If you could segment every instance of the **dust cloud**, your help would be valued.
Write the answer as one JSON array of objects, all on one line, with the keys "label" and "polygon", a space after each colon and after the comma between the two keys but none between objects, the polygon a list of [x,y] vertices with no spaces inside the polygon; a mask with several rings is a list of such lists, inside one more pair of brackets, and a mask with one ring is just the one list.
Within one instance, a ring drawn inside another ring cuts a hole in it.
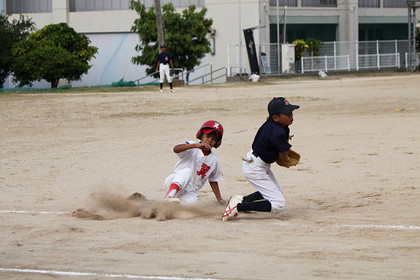
[{"label": "dust cloud", "polygon": [[213,214],[195,206],[184,206],[176,202],[172,202],[148,200],[143,194],[138,193],[134,193],[128,197],[124,197],[118,194],[111,193],[106,191],[100,191],[98,192],[93,192],[88,199],[88,206],[86,208],[80,208],[74,211],[72,215],[77,218],[97,220],[106,220],[123,218],[140,217],[144,219],[155,219],[159,221],[163,221],[173,219],[188,219],[196,217],[213,215]]}]

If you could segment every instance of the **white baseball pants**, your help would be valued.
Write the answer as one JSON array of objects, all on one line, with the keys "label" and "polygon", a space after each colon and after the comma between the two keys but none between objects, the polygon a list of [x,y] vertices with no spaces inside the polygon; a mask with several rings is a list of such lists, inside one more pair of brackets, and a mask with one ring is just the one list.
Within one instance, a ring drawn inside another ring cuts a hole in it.
[{"label": "white baseball pants", "polygon": [[167,177],[164,184],[167,191],[172,183],[175,183],[181,188],[175,197],[179,197],[181,205],[190,205],[198,203],[198,193],[194,188],[190,181],[192,176],[192,169],[188,168],[184,168],[172,174]]},{"label": "white baseball pants", "polygon": [[282,188],[274,176],[270,168],[270,164],[265,163],[260,157],[256,157],[252,154],[252,150],[250,150],[247,155],[247,159],[251,161],[242,161],[242,170],[245,177],[261,194],[263,197],[271,203],[272,208],[271,213],[278,213],[284,209],[286,204]]},{"label": "white baseball pants", "polygon": [[164,80],[166,74],[166,76],[169,84],[170,83],[172,82],[172,77],[170,75],[170,69],[169,64],[164,64],[160,63],[159,68],[160,79],[160,83],[164,83]]}]

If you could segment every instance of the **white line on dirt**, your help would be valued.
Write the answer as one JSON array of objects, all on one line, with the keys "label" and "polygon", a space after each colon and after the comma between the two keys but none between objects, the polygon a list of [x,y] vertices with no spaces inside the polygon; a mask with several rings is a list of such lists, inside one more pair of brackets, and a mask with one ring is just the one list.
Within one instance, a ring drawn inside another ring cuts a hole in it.
[{"label": "white line on dirt", "polygon": [[301,224],[281,223],[272,223],[272,225],[282,226],[293,227],[317,228],[319,229],[331,227],[340,228],[345,228],[364,229],[375,228],[379,229],[383,229],[404,230],[420,230],[420,226],[404,225],[356,225],[343,224],[333,225],[309,225]]},{"label": "white line on dirt", "polygon": [[387,229],[406,230],[420,230],[420,226],[415,226],[407,225],[409,226],[403,225],[335,225],[335,227],[346,228],[370,228]]},{"label": "white line on dirt", "polygon": [[11,210],[13,211],[0,211],[0,214],[57,214],[71,214],[71,212],[55,212],[37,211],[17,211]]},{"label": "white line on dirt", "polygon": [[[318,226],[301,224],[281,223],[272,223],[272,225],[286,226],[293,227],[319,228],[331,227],[342,228],[355,228],[364,229],[373,228],[382,229],[405,230],[420,230],[420,226],[404,225],[356,225],[350,225],[346,224],[336,225],[316,225]],[[62,212],[30,211],[19,211],[11,210],[9,211],[0,211],[0,214],[53,214],[57,215],[64,214],[71,214],[71,212]]]},{"label": "white line on dirt", "polygon": [[117,278],[140,279],[147,279],[170,280],[217,280],[210,278],[190,278],[178,277],[156,276],[142,276],[138,275],[120,274],[104,274],[100,273],[82,272],[61,271],[49,270],[23,269],[4,268],[0,268],[0,273],[1,271],[8,272],[28,273],[37,274],[59,275],[74,276],[92,276],[102,278]]}]

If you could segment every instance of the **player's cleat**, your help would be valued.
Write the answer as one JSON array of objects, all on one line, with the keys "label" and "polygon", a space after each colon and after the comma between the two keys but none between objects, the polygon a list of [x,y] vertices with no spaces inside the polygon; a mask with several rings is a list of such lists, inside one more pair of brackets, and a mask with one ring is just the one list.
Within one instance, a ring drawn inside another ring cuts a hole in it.
[{"label": "player's cleat", "polygon": [[231,197],[227,206],[224,212],[222,217],[222,221],[226,221],[229,219],[233,217],[237,217],[238,215],[237,204],[241,203],[243,200],[243,196],[239,195],[235,195]]},{"label": "player's cleat", "polygon": [[158,91],[161,93],[163,93],[163,90],[161,89]]},{"label": "player's cleat", "polygon": [[171,89],[170,92],[173,93],[176,91],[173,89]]}]

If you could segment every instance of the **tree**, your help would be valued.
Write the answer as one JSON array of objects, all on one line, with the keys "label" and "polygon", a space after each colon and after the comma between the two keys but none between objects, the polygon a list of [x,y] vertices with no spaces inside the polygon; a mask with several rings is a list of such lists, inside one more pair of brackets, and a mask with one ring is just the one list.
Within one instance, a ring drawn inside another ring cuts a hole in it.
[{"label": "tree", "polygon": [[[198,12],[196,12],[196,7],[193,5],[183,11],[182,14],[176,13],[173,6],[170,2],[162,7],[163,12],[162,17],[164,28],[166,32],[164,40],[166,47],[171,54],[173,62],[176,67],[192,70],[196,66],[201,64],[200,59],[204,57],[206,53],[211,52],[210,43],[206,36],[210,30],[213,22],[212,19],[204,18],[207,12],[207,8],[203,8]],[[155,11],[153,7],[146,11],[145,6],[137,1],[131,1],[131,8],[139,14],[139,18],[135,20],[134,24],[130,30],[139,34],[140,44],[135,47],[136,51],[142,54],[131,59],[133,63],[139,65],[146,65],[150,67],[146,69],[147,75],[155,72],[159,50]]]},{"label": "tree", "polygon": [[311,38],[307,38],[306,40],[305,38],[305,43],[306,43],[308,47],[307,50],[311,55],[312,56],[319,56],[319,53],[321,41],[316,39]]},{"label": "tree", "polygon": [[14,81],[19,82],[19,86],[29,85],[32,86],[32,81],[39,81],[43,79],[51,83],[51,88],[57,88],[60,79],[66,79],[70,81],[79,80],[83,74],[87,73],[91,66],[88,63],[94,56],[97,52],[97,48],[93,46],[89,46],[90,40],[84,34],[79,34],[65,23],[51,24],[29,35],[28,40],[21,41],[14,45],[12,51],[15,61],[12,67],[14,75]]},{"label": "tree", "polygon": [[304,51],[309,48],[309,47],[305,41],[301,39],[298,39],[292,42],[295,46],[295,60],[296,62],[300,62],[301,57],[304,55]]},{"label": "tree", "polygon": [[14,19],[11,23],[9,20],[7,15],[0,13],[0,74],[0,89],[4,83],[6,79],[11,73],[11,68],[13,63],[12,46],[16,43],[25,38],[29,35],[31,31],[35,30],[34,23],[28,18],[25,19],[22,14],[18,20]]}]

